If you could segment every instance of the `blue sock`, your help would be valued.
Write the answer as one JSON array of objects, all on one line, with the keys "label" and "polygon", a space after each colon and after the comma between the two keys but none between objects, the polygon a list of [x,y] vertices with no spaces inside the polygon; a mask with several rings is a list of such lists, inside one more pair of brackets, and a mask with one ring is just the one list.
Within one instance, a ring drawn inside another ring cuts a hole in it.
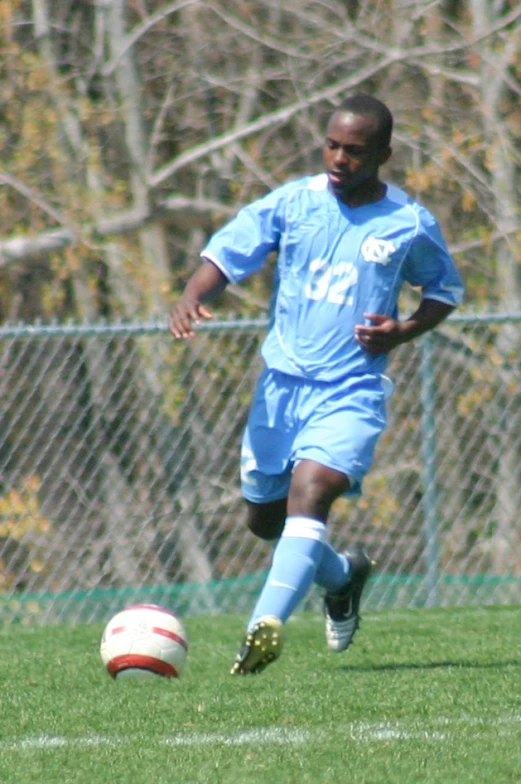
[{"label": "blue sock", "polygon": [[315,576],[315,583],[329,591],[336,591],[344,587],[348,581],[350,568],[350,562],[344,554],[337,553],[328,542],[324,542],[322,558],[317,568]]},{"label": "blue sock", "polygon": [[271,567],[265,584],[258,599],[248,625],[249,629],[261,616],[270,615],[277,617],[283,622],[287,620],[308,591],[313,582],[317,566],[321,559],[326,532],[326,527],[322,522],[304,517],[291,516],[286,519],[284,530],[275,548]]}]

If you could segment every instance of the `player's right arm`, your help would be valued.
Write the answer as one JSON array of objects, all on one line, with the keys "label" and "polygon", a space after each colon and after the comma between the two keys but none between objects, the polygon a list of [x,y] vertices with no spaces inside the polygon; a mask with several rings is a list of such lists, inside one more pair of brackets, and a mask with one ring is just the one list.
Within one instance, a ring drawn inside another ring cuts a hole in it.
[{"label": "player's right arm", "polygon": [[180,300],[171,312],[169,323],[171,333],[177,338],[190,338],[194,333],[193,327],[200,323],[201,318],[212,318],[211,313],[202,303],[214,298],[224,291],[228,283],[239,283],[262,267],[270,253],[278,249],[284,221],[285,207],[288,196],[297,188],[296,183],[290,183],[275,190],[240,210],[236,216],[213,235],[202,252],[203,263],[188,282]]},{"label": "player's right arm", "polygon": [[216,297],[223,292],[229,281],[222,271],[210,261],[204,259],[201,265],[188,281],[180,300],[172,309],[169,319],[169,329],[174,337],[186,339],[194,335],[193,327],[200,323],[201,318],[208,319],[212,318],[212,313],[203,303]]}]

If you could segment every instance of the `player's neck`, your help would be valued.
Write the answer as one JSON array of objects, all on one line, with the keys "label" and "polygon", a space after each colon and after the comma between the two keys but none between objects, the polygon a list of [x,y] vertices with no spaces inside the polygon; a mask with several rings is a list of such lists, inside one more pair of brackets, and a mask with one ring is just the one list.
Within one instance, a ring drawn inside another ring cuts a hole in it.
[{"label": "player's neck", "polygon": [[343,203],[352,208],[364,206],[379,201],[384,198],[387,190],[386,184],[379,180],[374,180],[376,181],[364,184],[352,191],[337,196]]}]

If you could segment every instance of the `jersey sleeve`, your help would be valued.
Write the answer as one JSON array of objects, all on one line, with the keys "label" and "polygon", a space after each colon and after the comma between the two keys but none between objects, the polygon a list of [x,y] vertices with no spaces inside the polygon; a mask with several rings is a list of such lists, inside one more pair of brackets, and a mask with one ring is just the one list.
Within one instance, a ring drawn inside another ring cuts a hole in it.
[{"label": "jersey sleeve", "polygon": [[427,220],[422,222],[422,228],[413,241],[409,251],[405,271],[405,278],[411,285],[422,289],[422,298],[435,300],[457,307],[463,299],[464,289],[461,277],[449,252],[438,224],[430,215]]},{"label": "jersey sleeve", "polygon": [[232,283],[238,283],[261,268],[271,252],[278,250],[284,222],[285,205],[289,186],[282,186],[260,199],[241,209],[236,216],[213,235],[201,253],[202,257],[214,263]]}]

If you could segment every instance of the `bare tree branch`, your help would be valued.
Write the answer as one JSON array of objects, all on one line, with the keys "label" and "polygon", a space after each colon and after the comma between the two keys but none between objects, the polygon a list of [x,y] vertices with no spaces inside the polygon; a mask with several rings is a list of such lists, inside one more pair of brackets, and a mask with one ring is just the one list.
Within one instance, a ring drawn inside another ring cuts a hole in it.
[{"label": "bare tree branch", "polygon": [[146,21],[130,34],[125,39],[124,43],[113,56],[113,58],[106,64],[102,70],[102,76],[107,77],[111,75],[119,65],[121,58],[125,56],[138,40],[142,37],[154,26],[169,16],[189,6],[198,4],[200,0],[181,0],[181,2],[175,2],[168,5],[151,16]]},{"label": "bare tree branch", "polygon": [[31,202],[35,204],[45,213],[51,217],[57,222],[62,224],[66,223],[64,216],[31,188],[14,176],[4,173],[0,173],[0,182],[13,188],[25,197]]},{"label": "bare tree branch", "polygon": [[224,134],[211,141],[196,146],[157,171],[150,179],[150,187],[157,187],[164,183],[167,179],[184,167],[230,144],[260,131],[286,122],[299,112],[321,101],[334,101],[340,93],[347,91],[404,57],[403,53],[399,52],[382,57],[377,63],[358,71],[347,79],[342,80],[331,87],[318,91],[308,98],[294,103],[286,108],[265,115],[261,118],[235,130],[230,133]]},{"label": "bare tree branch", "polygon": [[0,267],[4,267],[15,262],[19,262],[33,259],[59,252],[70,246],[76,241],[77,237],[71,230],[64,229],[44,233],[34,238],[22,237],[17,237],[6,240],[0,241]]},{"label": "bare tree branch", "polygon": [[164,222],[181,228],[194,227],[210,228],[214,221],[218,221],[232,216],[237,209],[214,202],[198,199],[193,200],[179,195],[174,195],[160,202],[154,209],[136,208],[99,220],[94,226],[87,223],[79,227],[76,232],[65,226],[31,237],[16,237],[0,240],[0,266],[4,267],[10,264],[40,258],[63,250],[79,241],[89,244],[91,239],[100,240],[115,236],[120,236],[139,231],[147,225],[158,222]]}]

